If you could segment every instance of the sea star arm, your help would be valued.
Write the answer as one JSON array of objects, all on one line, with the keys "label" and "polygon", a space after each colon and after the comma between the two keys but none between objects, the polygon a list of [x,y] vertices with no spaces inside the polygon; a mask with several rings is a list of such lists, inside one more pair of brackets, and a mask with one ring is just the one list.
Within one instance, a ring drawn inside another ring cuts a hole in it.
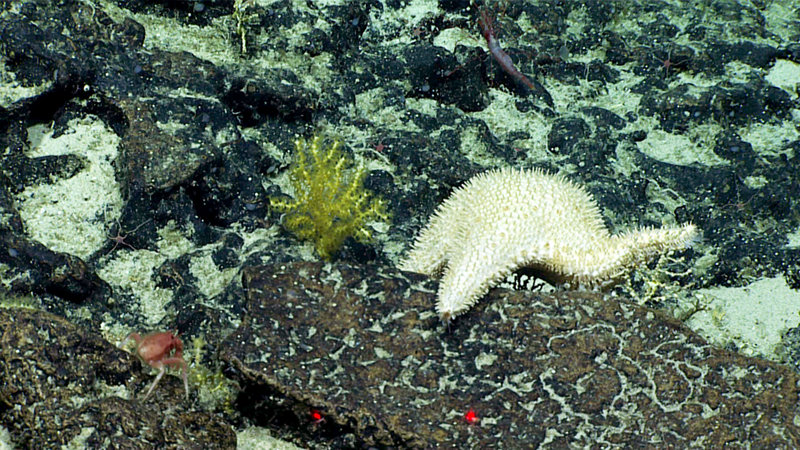
[{"label": "sea star arm", "polygon": [[461,198],[467,193],[466,186],[455,190],[451,196],[440,205],[432,216],[427,226],[422,229],[409,252],[402,260],[399,265],[400,270],[432,275],[438,274],[447,262],[451,254],[462,245],[467,233],[460,218],[466,215],[465,208],[471,204]]}]

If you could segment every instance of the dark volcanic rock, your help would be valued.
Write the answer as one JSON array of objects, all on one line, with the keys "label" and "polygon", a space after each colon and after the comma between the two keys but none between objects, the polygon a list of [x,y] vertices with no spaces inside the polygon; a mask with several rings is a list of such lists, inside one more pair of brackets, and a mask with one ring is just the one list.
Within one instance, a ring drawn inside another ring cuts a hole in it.
[{"label": "dark volcanic rock", "polygon": [[[179,379],[169,376],[160,381],[154,396],[145,402],[125,399],[118,396],[120,390],[133,389],[138,393],[148,385],[141,367],[133,356],[115,347],[96,334],[88,333],[59,317],[47,313],[22,309],[0,309],[0,424],[8,428],[19,448],[59,448],[70,445],[75,448],[178,449],[198,448],[209,449],[235,449],[235,436],[231,427],[212,414],[193,410],[183,397],[183,387]],[[142,382],[125,387],[132,376]]]},{"label": "dark volcanic rock", "polygon": [[[594,445],[722,448],[727,443],[747,443],[756,447],[796,447],[800,442],[800,429],[793,423],[798,411],[798,376],[787,367],[714,348],[677,321],[635,304],[590,293],[561,293],[549,296],[495,289],[471,311],[446,328],[437,321],[432,282],[411,288],[409,279],[395,272],[378,272],[350,266],[304,263],[282,266],[249,268],[244,274],[249,313],[239,329],[222,345],[221,354],[251,397],[241,399],[257,420],[305,425],[310,438],[323,446],[369,445],[415,447],[520,448],[549,443],[557,448]],[[470,410],[477,415],[475,422],[468,419]]]},{"label": "dark volcanic rock", "polygon": [[20,293],[48,293],[70,301],[81,302],[99,297],[110,290],[108,284],[98,277],[83,260],[70,254],[53,251],[36,241],[22,236],[16,233],[0,230],[0,246],[3,250],[0,254],[0,263],[8,265],[7,275],[14,275],[13,280],[7,284],[14,291]]}]

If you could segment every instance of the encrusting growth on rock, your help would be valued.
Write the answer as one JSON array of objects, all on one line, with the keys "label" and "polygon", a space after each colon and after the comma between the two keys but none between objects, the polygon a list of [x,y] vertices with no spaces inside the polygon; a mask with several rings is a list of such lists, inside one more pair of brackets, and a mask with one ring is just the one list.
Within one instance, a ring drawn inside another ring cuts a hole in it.
[{"label": "encrusting growth on rock", "polygon": [[612,236],[605,227],[597,204],[585,189],[560,176],[552,175],[537,169],[525,170],[505,168],[476,175],[443,202],[417,238],[413,248],[400,264],[401,270],[434,275],[444,270],[438,291],[436,310],[445,322],[465,312],[491,289],[514,271],[523,267],[533,269],[538,277],[553,284],[586,285],[607,285],[616,281],[632,268],[658,255],[687,247],[698,237],[698,229],[692,224],[639,229]]}]

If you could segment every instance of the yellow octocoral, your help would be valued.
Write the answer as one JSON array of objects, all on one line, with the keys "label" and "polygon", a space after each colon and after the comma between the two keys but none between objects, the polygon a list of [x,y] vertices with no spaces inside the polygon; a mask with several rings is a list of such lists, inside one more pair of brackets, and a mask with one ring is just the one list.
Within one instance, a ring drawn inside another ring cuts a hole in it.
[{"label": "yellow octocoral", "polygon": [[366,173],[363,166],[352,167],[352,161],[341,149],[341,141],[335,140],[328,146],[323,145],[323,138],[316,136],[309,141],[300,138],[295,142],[296,150],[295,159],[289,170],[289,177],[294,193],[294,199],[270,198],[272,207],[284,213],[283,226],[300,239],[312,241],[319,254],[325,259],[330,259],[350,235],[362,243],[372,239],[371,231],[367,226],[367,222],[388,219],[384,201],[374,197],[362,186]]},{"label": "yellow octocoral", "polygon": [[218,365],[212,368],[205,366],[202,362],[206,344],[204,337],[198,336],[192,340],[194,358],[190,362],[191,368],[189,375],[191,385],[195,387],[200,405],[210,410],[220,410],[232,415],[234,409],[234,404],[238,390],[236,384],[222,374],[222,368]]}]

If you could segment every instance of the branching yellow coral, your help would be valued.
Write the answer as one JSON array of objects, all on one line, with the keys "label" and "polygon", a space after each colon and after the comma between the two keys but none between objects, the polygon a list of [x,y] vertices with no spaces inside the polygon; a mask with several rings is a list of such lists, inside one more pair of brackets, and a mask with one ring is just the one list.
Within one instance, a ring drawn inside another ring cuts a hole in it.
[{"label": "branching yellow coral", "polygon": [[284,213],[283,226],[300,239],[312,241],[319,254],[325,259],[330,259],[350,235],[362,243],[372,239],[371,229],[366,226],[369,221],[389,220],[383,200],[372,196],[362,185],[367,172],[363,166],[354,167],[351,159],[341,151],[341,142],[335,139],[330,146],[324,146],[322,137],[316,136],[310,141],[299,139],[295,142],[296,150],[295,160],[289,170],[289,177],[294,193],[294,199],[270,198],[271,204],[274,209]]}]

